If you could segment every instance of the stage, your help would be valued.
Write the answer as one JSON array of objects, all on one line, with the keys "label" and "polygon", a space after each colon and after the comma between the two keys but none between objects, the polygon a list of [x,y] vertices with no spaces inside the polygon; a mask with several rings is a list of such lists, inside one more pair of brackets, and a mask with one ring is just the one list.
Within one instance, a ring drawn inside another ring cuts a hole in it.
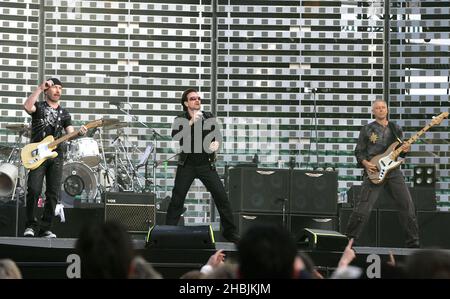
[{"label": "stage", "polygon": [[[9,258],[15,261],[19,267],[25,279],[66,279],[69,267],[73,262],[71,255],[75,253],[75,238],[58,238],[54,239],[13,237],[0,237],[0,258]],[[160,249],[146,248],[145,240],[133,239],[136,252],[148,261],[166,278],[178,278],[183,274],[191,270],[199,270],[216,250],[224,249],[227,259],[236,260],[237,252],[234,244],[227,242],[215,242],[215,249],[191,249],[187,248],[167,249]],[[351,264],[362,268],[364,273],[366,268],[373,263],[373,258],[368,260],[367,257],[374,254],[380,257],[381,262],[388,261],[390,252],[393,253],[397,262],[402,262],[409,255],[417,249],[370,247],[354,247],[356,258]],[[312,259],[322,274],[327,277],[333,272],[343,252],[334,251],[304,250]]]}]

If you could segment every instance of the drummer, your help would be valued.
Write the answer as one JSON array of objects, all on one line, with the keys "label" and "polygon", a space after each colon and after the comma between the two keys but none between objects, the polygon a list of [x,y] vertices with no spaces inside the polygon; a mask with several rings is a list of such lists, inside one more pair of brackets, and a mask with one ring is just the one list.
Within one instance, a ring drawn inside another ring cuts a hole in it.
[{"label": "drummer", "polygon": [[[54,213],[55,207],[59,199],[61,184],[63,161],[63,149],[60,143],[55,151],[58,152],[58,156],[52,159],[48,159],[37,168],[29,172],[27,185],[26,212],[25,237],[35,237],[56,238],[55,234],[51,232],[51,226]],[[67,110],[61,107],[60,104],[63,86],[60,80],[56,78],[52,78],[39,85],[27,99],[24,104],[24,110],[32,116],[31,133],[31,143],[41,142],[45,137],[52,135],[55,139],[60,138],[63,134],[63,128],[67,135],[75,131],[71,121],[71,117]],[[46,179],[46,186],[44,210],[40,223],[39,224],[35,216],[37,202],[42,190],[44,176]],[[85,135],[87,130],[86,126],[82,126],[79,131],[79,135]],[[38,97],[44,91],[44,101],[39,102]]]}]

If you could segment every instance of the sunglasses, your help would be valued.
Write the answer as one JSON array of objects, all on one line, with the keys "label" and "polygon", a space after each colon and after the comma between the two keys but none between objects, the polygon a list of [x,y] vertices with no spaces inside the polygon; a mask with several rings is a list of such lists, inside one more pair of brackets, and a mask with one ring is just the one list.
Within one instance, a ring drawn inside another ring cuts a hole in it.
[{"label": "sunglasses", "polygon": [[187,100],[192,101],[198,100],[201,101],[201,97],[191,97]]}]

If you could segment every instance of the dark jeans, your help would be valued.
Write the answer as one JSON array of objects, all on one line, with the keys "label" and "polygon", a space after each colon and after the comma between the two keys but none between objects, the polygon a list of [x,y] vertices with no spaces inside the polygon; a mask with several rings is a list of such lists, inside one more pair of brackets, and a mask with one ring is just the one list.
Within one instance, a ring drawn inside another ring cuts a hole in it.
[{"label": "dark jeans", "polygon": [[372,183],[365,175],[360,196],[355,200],[353,212],[350,216],[346,233],[348,237],[357,240],[366,224],[375,203],[379,196],[379,195],[383,188],[390,192],[395,201],[399,211],[399,220],[401,225],[407,234],[406,246],[409,247],[415,246],[419,244],[418,226],[415,214],[415,210],[410,193],[403,176],[399,170],[394,172],[394,175],[387,177],[383,183],[378,185]]},{"label": "dark jeans", "polygon": [[36,230],[38,229],[38,223],[35,215],[38,199],[42,191],[44,176],[46,179],[46,186],[44,210],[40,225],[40,231],[43,232],[51,228],[55,207],[59,200],[62,176],[63,158],[61,153],[59,156],[53,159],[48,159],[36,169],[30,171],[28,175],[26,205],[26,214],[27,220],[25,225]]},{"label": "dark jeans", "polygon": [[179,165],[176,172],[175,183],[172,193],[171,201],[167,210],[166,223],[168,225],[177,225],[178,222],[182,213],[186,196],[195,178],[199,178],[204,185],[211,194],[220,215],[220,219],[223,230],[223,235],[227,236],[236,233],[236,227],[233,221],[233,217],[231,207],[224,187],[216,171],[212,169],[208,163],[207,165],[195,166],[186,165],[182,166]]}]

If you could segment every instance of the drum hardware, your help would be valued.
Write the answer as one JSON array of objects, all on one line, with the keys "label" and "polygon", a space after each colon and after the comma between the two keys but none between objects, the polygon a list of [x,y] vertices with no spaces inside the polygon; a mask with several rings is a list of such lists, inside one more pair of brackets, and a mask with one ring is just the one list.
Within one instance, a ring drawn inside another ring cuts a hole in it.
[{"label": "drum hardware", "polygon": [[15,236],[18,237],[19,204],[20,192],[21,190],[24,194],[24,201],[26,200],[25,189],[22,188],[20,183],[21,179],[20,171],[25,169],[23,167],[20,163],[20,152],[22,136],[27,137],[31,137],[31,129],[29,124],[10,124],[5,127],[18,133],[17,138],[14,146],[8,148],[11,150],[7,161],[9,163],[0,164],[0,196],[7,196],[11,194],[10,201],[16,200],[16,217]]},{"label": "drum hardware", "polygon": [[10,154],[13,149],[13,147],[5,145],[0,145],[0,154],[3,155],[10,155]]},{"label": "drum hardware", "polygon": [[[114,168],[116,176],[115,185],[115,189],[121,191],[136,191],[137,188],[134,184],[134,182],[137,177],[137,172],[133,165],[129,156],[130,155],[128,149],[125,145],[121,138],[122,134],[123,133],[119,133],[112,142],[115,148],[115,155]],[[119,153],[123,153],[126,161],[124,161],[120,158]],[[137,181],[142,190],[142,185],[138,178]]]},{"label": "drum hardware", "polygon": [[150,156],[154,149],[153,144],[151,143],[149,144],[148,144],[143,155],[142,155],[140,160],[137,166],[136,165],[136,169],[137,171],[140,167],[145,166],[145,176],[144,174],[145,180],[145,190],[150,190],[149,185],[154,183],[152,181],[148,179],[148,161]]},{"label": "drum hardware", "polygon": [[[152,161],[153,183],[153,191],[156,197],[159,197],[157,196],[156,175],[156,169],[158,165],[156,157],[157,151],[158,137],[161,138],[163,137],[158,133],[157,133],[155,129],[151,128],[145,123],[139,120],[137,116],[131,114],[127,111],[121,107],[120,103],[116,104],[110,103],[112,105],[116,106],[116,108],[125,114],[129,116],[130,116],[133,121],[137,122],[147,129],[151,130],[151,131],[153,142],[152,142],[154,147],[153,152]],[[145,182],[149,182],[148,177],[145,177]],[[128,103],[123,103],[126,104],[131,105]]]}]

